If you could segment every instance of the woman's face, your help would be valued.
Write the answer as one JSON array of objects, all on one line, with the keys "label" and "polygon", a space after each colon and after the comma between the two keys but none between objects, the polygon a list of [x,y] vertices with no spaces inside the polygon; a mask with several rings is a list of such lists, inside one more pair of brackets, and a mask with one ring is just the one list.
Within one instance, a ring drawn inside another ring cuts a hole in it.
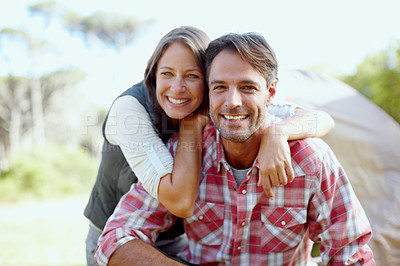
[{"label": "woman's face", "polygon": [[186,45],[179,42],[175,42],[168,47],[163,54],[158,62],[156,74],[156,93],[159,104],[169,117],[173,119],[182,119],[195,111],[200,105],[202,101],[204,93],[204,78],[201,69],[197,64],[192,50]]}]

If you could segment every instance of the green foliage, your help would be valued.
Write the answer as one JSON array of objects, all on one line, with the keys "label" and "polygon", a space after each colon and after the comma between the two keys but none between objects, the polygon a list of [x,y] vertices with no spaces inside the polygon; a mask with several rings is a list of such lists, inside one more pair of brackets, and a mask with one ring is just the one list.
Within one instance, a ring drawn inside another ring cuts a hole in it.
[{"label": "green foliage", "polygon": [[46,2],[42,2],[35,4],[34,4],[28,7],[29,12],[34,15],[42,15],[46,17],[53,16],[61,12],[63,9],[61,5],[54,1],[44,1]]},{"label": "green foliage", "polygon": [[9,38],[7,39],[23,43],[26,45],[30,52],[43,51],[50,50],[51,47],[52,49],[52,45],[45,40],[42,39],[31,34],[30,33],[23,30],[11,28],[3,28],[0,32],[0,40],[4,38]]},{"label": "green foliage", "polygon": [[88,193],[92,187],[96,173],[98,163],[83,150],[71,149],[57,145],[48,145],[43,147],[39,147],[29,152],[22,152],[10,158],[10,166],[8,170],[1,173],[0,178],[0,200],[5,201],[15,201],[25,199],[37,198],[41,199],[52,198],[69,195]]},{"label": "green foliage", "polygon": [[146,21],[143,21],[131,16],[116,13],[100,12],[96,12],[95,14],[88,16],[81,16],[80,14],[73,12],[66,12],[63,17],[63,21],[67,29],[72,33],[82,33],[84,38],[88,42],[95,37],[109,47],[114,49],[119,50],[131,43],[134,39],[138,27],[143,24],[151,22],[150,20]]},{"label": "green foliage", "polygon": [[397,44],[386,51],[379,52],[368,57],[358,66],[355,74],[343,78],[342,80],[359,91],[379,106],[395,119],[396,121],[400,123],[400,41]]},{"label": "green foliage", "polygon": [[73,69],[72,67],[68,69],[60,69],[50,73],[44,75],[40,77],[40,83],[42,92],[43,100],[43,107],[45,110],[49,102],[56,100],[52,97],[56,97],[55,92],[67,89],[73,90],[78,83],[82,81],[87,77],[86,73],[81,70],[77,68]]}]

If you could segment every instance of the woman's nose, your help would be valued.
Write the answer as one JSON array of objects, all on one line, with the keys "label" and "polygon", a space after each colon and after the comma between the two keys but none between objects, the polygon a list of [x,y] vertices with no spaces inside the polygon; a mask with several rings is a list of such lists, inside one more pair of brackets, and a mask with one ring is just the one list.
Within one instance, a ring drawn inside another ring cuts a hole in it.
[{"label": "woman's nose", "polygon": [[182,77],[178,76],[177,75],[173,82],[171,86],[171,90],[177,93],[181,93],[185,92],[186,89],[184,79]]}]

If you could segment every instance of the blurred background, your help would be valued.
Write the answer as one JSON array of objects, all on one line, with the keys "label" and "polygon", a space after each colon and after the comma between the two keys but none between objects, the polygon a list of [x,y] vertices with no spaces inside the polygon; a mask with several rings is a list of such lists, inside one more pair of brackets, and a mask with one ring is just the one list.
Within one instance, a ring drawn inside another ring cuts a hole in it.
[{"label": "blurred background", "polygon": [[82,213],[95,179],[102,144],[101,125],[108,109],[115,97],[132,85],[142,80],[146,63],[160,38],[174,27],[190,24],[203,30],[213,39],[225,33],[255,31],[263,34],[275,50],[281,70],[292,69],[306,69],[329,75],[350,85],[382,109],[398,123],[400,122],[400,17],[400,3],[395,0],[370,1],[366,0],[343,1],[298,0],[288,1],[176,1],[89,1],[70,0],[48,1],[14,0],[0,4],[0,265],[85,265],[84,245],[88,224]]}]

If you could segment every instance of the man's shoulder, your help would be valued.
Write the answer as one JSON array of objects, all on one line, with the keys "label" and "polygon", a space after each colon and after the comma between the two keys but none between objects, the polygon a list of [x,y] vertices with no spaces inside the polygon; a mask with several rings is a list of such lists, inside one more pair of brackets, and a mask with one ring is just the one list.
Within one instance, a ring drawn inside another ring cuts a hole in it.
[{"label": "man's shoulder", "polygon": [[203,138],[202,153],[203,157],[202,166],[202,170],[203,172],[207,172],[218,164],[218,137],[217,130],[214,125],[212,121],[210,121],[205,127],[203,131]]},{"label": "man's shoulder", "polygon": [[[210,119],[210,122],[204,127],[203,132],[203,143],[207,143],[216,142],[217,140],[217,130],[214,125],[212,121]],[[205,146],[204,144],[203,146]]]},{"label": "man's shoulder", "polygon": [[[211,121],[204,127],[202,136],[202,143],[203,157],[208,155],[211,153],[216,152],[217,135],[217,131],[212,121]],[[179,134],[178,132],[175,132],[170,138],[168,142],[167,143],[168,149],[169,147],[171,154],[175,154],[177,147],[178,142]]]},{"label": "man's shoulder", "polygon": [[313,174],[319,171],[321,163],[327,153],[333,153],[330,148],[322,139],[318,138],[305,138],[307,139],[289,141],[290,151],[291,149],[292,164],[296,173],[296,167],[298,171],[307,174]]},{"label": "man's shoulder", "polygon": [[213,157],[215,156],[212,155],[217,153],[217,147],[218,137],[217,130],[214,125],[212,121],[211,121],[204,127],[203,132],[203,143],[202,147],[203,151],[203,157],[208,155]]},{"label": "man's shoulder", "polygon": [[313,151],[318,151],[320,150],[325,152],[331,149],[330,148],[321,138],[304,138],[306,139],[288,141],[292,152],[305,152],[308,150],[302,151],[306,148],[309,149]]}]

